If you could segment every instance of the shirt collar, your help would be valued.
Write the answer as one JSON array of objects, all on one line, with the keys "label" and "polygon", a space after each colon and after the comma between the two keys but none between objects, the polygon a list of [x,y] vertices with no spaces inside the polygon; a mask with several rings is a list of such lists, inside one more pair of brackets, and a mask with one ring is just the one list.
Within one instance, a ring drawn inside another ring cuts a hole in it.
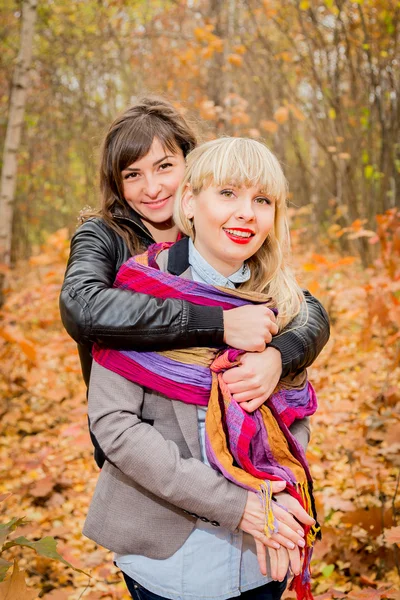
[{"label": "shirt collar", "polygon": [[192,240],[189,238],[189,252],[188,256],[190,265],[195,274],[197,274],[202,281],[211,285],[226,287],[231,289],[236,287],[236,284],[242,283],[249,280],[251,274],[249,266],[245,263],[234,273],[227,278],[214,269],[201,255],[195,247]]}]

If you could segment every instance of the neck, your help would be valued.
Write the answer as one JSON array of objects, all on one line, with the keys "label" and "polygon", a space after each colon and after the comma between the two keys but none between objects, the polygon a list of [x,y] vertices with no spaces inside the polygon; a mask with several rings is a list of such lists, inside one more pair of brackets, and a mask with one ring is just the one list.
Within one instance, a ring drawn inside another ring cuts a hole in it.
[{"label": "neck", "polygon": [[227,278],[238,271],[242,266],[244,262],[233,261],[231,262],[227,261],[223,261],[207,252],[207,249],[198,247],[194,241],[194,246],[199,253],[206,262],[212,267],[221,275]]},{"label": "neck", "polygon": [[209,253],[206,248],[199,247],[194,240],[194,246],[203,259],[217,272],[224,277],[228,278],[239,270],[243,266],[243,262],[234,261],[230,262],[223,261]]},{"label": "neck", "polygon": [[157,224],[151,223],[143,220],[143,222],[151,234],[154,239],[155,243],[168,242],[175,242],[177,238],[179,230],[177,226],[173,222],[171,218],[168,222],[161,223]]}]

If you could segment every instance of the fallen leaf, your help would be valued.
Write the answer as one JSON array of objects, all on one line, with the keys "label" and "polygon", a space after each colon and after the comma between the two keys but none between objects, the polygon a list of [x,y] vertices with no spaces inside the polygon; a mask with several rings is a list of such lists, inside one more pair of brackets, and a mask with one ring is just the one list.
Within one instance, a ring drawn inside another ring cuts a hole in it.
[{"label": "fallen leaf", "polygon": [[398,527],[393,527],[384,531],[385,539],[389,544],[400,544],[400,526],[396,526]]},{"label": "fallen leaf", "polygon": [[38,595],[36,592],[27,588],[24,576],[25,571],[19,571],[17,562],[15,561],[12,573],[10,579],[0,584],[0,600],[35,600]]}]

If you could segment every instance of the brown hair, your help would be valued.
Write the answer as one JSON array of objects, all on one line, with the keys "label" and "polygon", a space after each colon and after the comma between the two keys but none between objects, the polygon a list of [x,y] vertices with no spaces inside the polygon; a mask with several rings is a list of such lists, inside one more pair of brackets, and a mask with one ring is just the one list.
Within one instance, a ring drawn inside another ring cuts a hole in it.
[{"label": "brown hair", "polygon": [[168,101],[156,96],[146,96],[118,116],[111,125],[104,139],[101,150],[100,171],[101,209],[97,211],[85,212],[82,217],[82,221],[94,216],[99,216],[117,233],[124,239],[132,255],[136,254],[143,249],[129,227],[117,222],[113,217],[114,210],[118,208],[120,213],[128,215],[127,204],[123,195],[123,186],[121,172],[128,166],[144,157],[148,153],[155,137],[157,138],[165,149],[174,153],[179,149],[186,155],[196,146],[197,140],[194,132],[186,120]]}]

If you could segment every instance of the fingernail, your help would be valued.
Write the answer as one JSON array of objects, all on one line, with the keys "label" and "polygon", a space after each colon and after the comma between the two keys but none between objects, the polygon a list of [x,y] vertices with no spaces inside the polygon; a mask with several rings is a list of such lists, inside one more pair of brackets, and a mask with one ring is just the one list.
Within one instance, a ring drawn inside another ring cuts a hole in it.
[{"label": "fingernail", "polygon": [[[294,549],[295,548],[295,544],[291,542],[289,542],[288,546],[290,549]],[[302,542],[304,541],[302,540],[301,540]]]},{"label": "fingernail", "polygon": [[281,546],[279,545],[281,544],[275,543],[274,542],[273,547],[278,550]]},{"label": "fingernail", "polygon": [[305,543],[304,539],[300,539],[299,541],[298,539],[298,545],[302,547],[305,547]]},{"label": "fingernail", "polygon": [[296,530],[299,535],[303,537],[305,536],[303,535],[305,535],[303,530],[301,529],[297,529],[299,530]]}]

